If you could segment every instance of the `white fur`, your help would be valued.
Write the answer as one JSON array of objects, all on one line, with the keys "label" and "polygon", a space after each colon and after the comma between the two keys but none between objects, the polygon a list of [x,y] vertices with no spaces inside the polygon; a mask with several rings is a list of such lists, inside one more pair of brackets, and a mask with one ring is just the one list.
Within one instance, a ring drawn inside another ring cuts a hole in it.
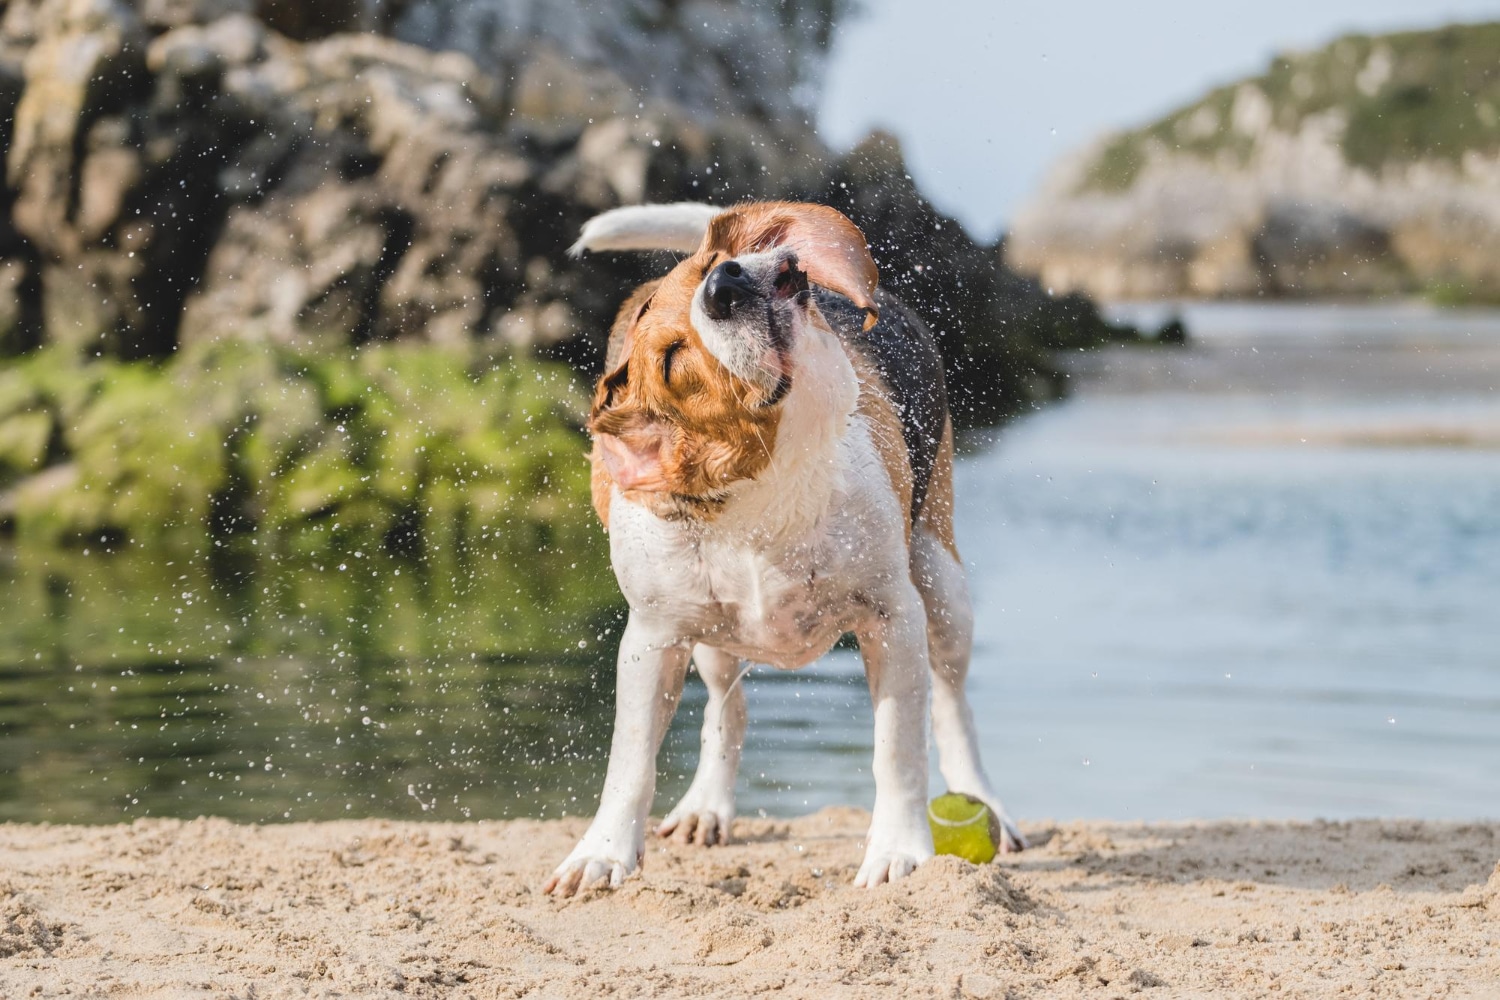
[{"label": "white fur", "polygon": [[583,226],[578,239],[568,250],[569,256],[580,256],[583,252],[663,250],[690,253],[698,248],[711,220],[723,210],[718,207],[697,203],[684,202],[661,205],[628,206],[610,210],[593,217]]}]

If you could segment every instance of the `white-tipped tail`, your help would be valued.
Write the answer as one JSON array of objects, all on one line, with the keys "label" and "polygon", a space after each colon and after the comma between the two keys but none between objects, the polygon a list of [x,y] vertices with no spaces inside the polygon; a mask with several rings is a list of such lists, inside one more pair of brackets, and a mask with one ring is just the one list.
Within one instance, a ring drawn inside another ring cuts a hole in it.
[{"label": "white-tipped tail", "polygon": [[568,254],[576,257],[587,251],[639,251],[662,250],[690,253],[697,249],[702,240],[711,219],[723,210],[718,207],[700,203],[682,202],[662,205],[627,206],[604,212],[590,219],[583,227],[579,238],[569,249]]}]

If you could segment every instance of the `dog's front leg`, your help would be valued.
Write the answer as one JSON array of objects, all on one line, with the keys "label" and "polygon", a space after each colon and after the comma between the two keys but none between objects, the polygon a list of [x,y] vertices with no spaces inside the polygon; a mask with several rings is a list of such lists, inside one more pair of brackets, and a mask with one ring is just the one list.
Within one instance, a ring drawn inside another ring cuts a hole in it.
[{"label": "dog's front leg", "polygon": [[657,753],[680,698],[688,660],[689,645],[645,625],[633,612],[621,640],[617,664],[616,716],[600,808],[582,840],[543,886],[543,892],[566,896],[601,882],[613,887],[638,868],[643,855],[645,826],[654,795]]},{"label": "dog's front leg", "polygon": [[920,601],[913,588],[909,601],[903,600],[857,633],[874,706],[874,771],[876,797],[864,860],[854,884],[871,887],[905,876],[935,852],[927,819],[928,758],[927,745],[928,678],[926,632]]}]

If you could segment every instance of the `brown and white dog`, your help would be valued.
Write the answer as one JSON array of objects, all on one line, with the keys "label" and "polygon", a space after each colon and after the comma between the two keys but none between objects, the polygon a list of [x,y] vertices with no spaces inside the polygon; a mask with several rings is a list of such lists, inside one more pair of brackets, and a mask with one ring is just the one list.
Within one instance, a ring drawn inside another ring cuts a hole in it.
[{"label": "brown and white dog", "polygon": [[672,249],[691,253],[662,278],[637,288],[617,314],[591,414],[594,505],[610,536],[613,567],[631,609],[618,654],[616,720],[600,808],[582,840],[543,887],[562,897],[596,884],[617,885],[642,863],[659,745],[677,705],[691,656],[708,689],[698,769],[690,788],[656,832],[707,846],[726,839],[735,814],[734,789],[746,719],[744,691],[736,682],[744,660],[795,670],[817,659],[847,631],[857,635],[873,699],[875,804],[857,885],[872,886],[904,876],[933,854],[928,818],[928,706],[948,788],[982,798],[1004,823],[1006,851],[1025,846],[984,774],[964,687],[970,653],[971,609],[952,529],[953,439],[939,357],[930,331],[900,300],[877,287],[877,271],[862,234],[842,213],[813,204],[753,203],[724,210],[692,204],[617,209],[589,221],[574,251]]}]

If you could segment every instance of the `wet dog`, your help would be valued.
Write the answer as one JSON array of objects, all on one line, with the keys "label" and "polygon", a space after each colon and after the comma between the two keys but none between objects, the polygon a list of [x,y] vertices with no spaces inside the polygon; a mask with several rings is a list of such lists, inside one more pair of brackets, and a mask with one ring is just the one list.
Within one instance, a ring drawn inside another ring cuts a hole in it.
[{"label": "wet dog", "polygon": [[574,251],[672,249],[689,254],[664,276],[637,289],[618,312],[591,410],[593,503],[610,536],[613,567],[630,609],[618,656],[616,721],[600,807],[582,840],[543,888],[562,897],[597,884],[617,885],[642,864],[658,749],[677,705],[690,659],[708,688],[698,771],[689,789],[656,832],[707,846],[727,839],[735,813],[734,788],[746,720],[742,660],[793,670],[814,661],[849,631],[857,637],[873,700],[875,804],[857,885],[873,886],[904,876],[934,852],[928,822],[928,711],[948,787],[983,799],[1003,821],[1005,850],[1024,847],[983,770],[965,690],[972,621],[966,581],[953,536],[953,432],[936,344],[922,320],[877,284],[877,270],[861,231],[839,211],[813,204],[751,203],[724,210],[690,204],[617,209],[589,221]]}]

